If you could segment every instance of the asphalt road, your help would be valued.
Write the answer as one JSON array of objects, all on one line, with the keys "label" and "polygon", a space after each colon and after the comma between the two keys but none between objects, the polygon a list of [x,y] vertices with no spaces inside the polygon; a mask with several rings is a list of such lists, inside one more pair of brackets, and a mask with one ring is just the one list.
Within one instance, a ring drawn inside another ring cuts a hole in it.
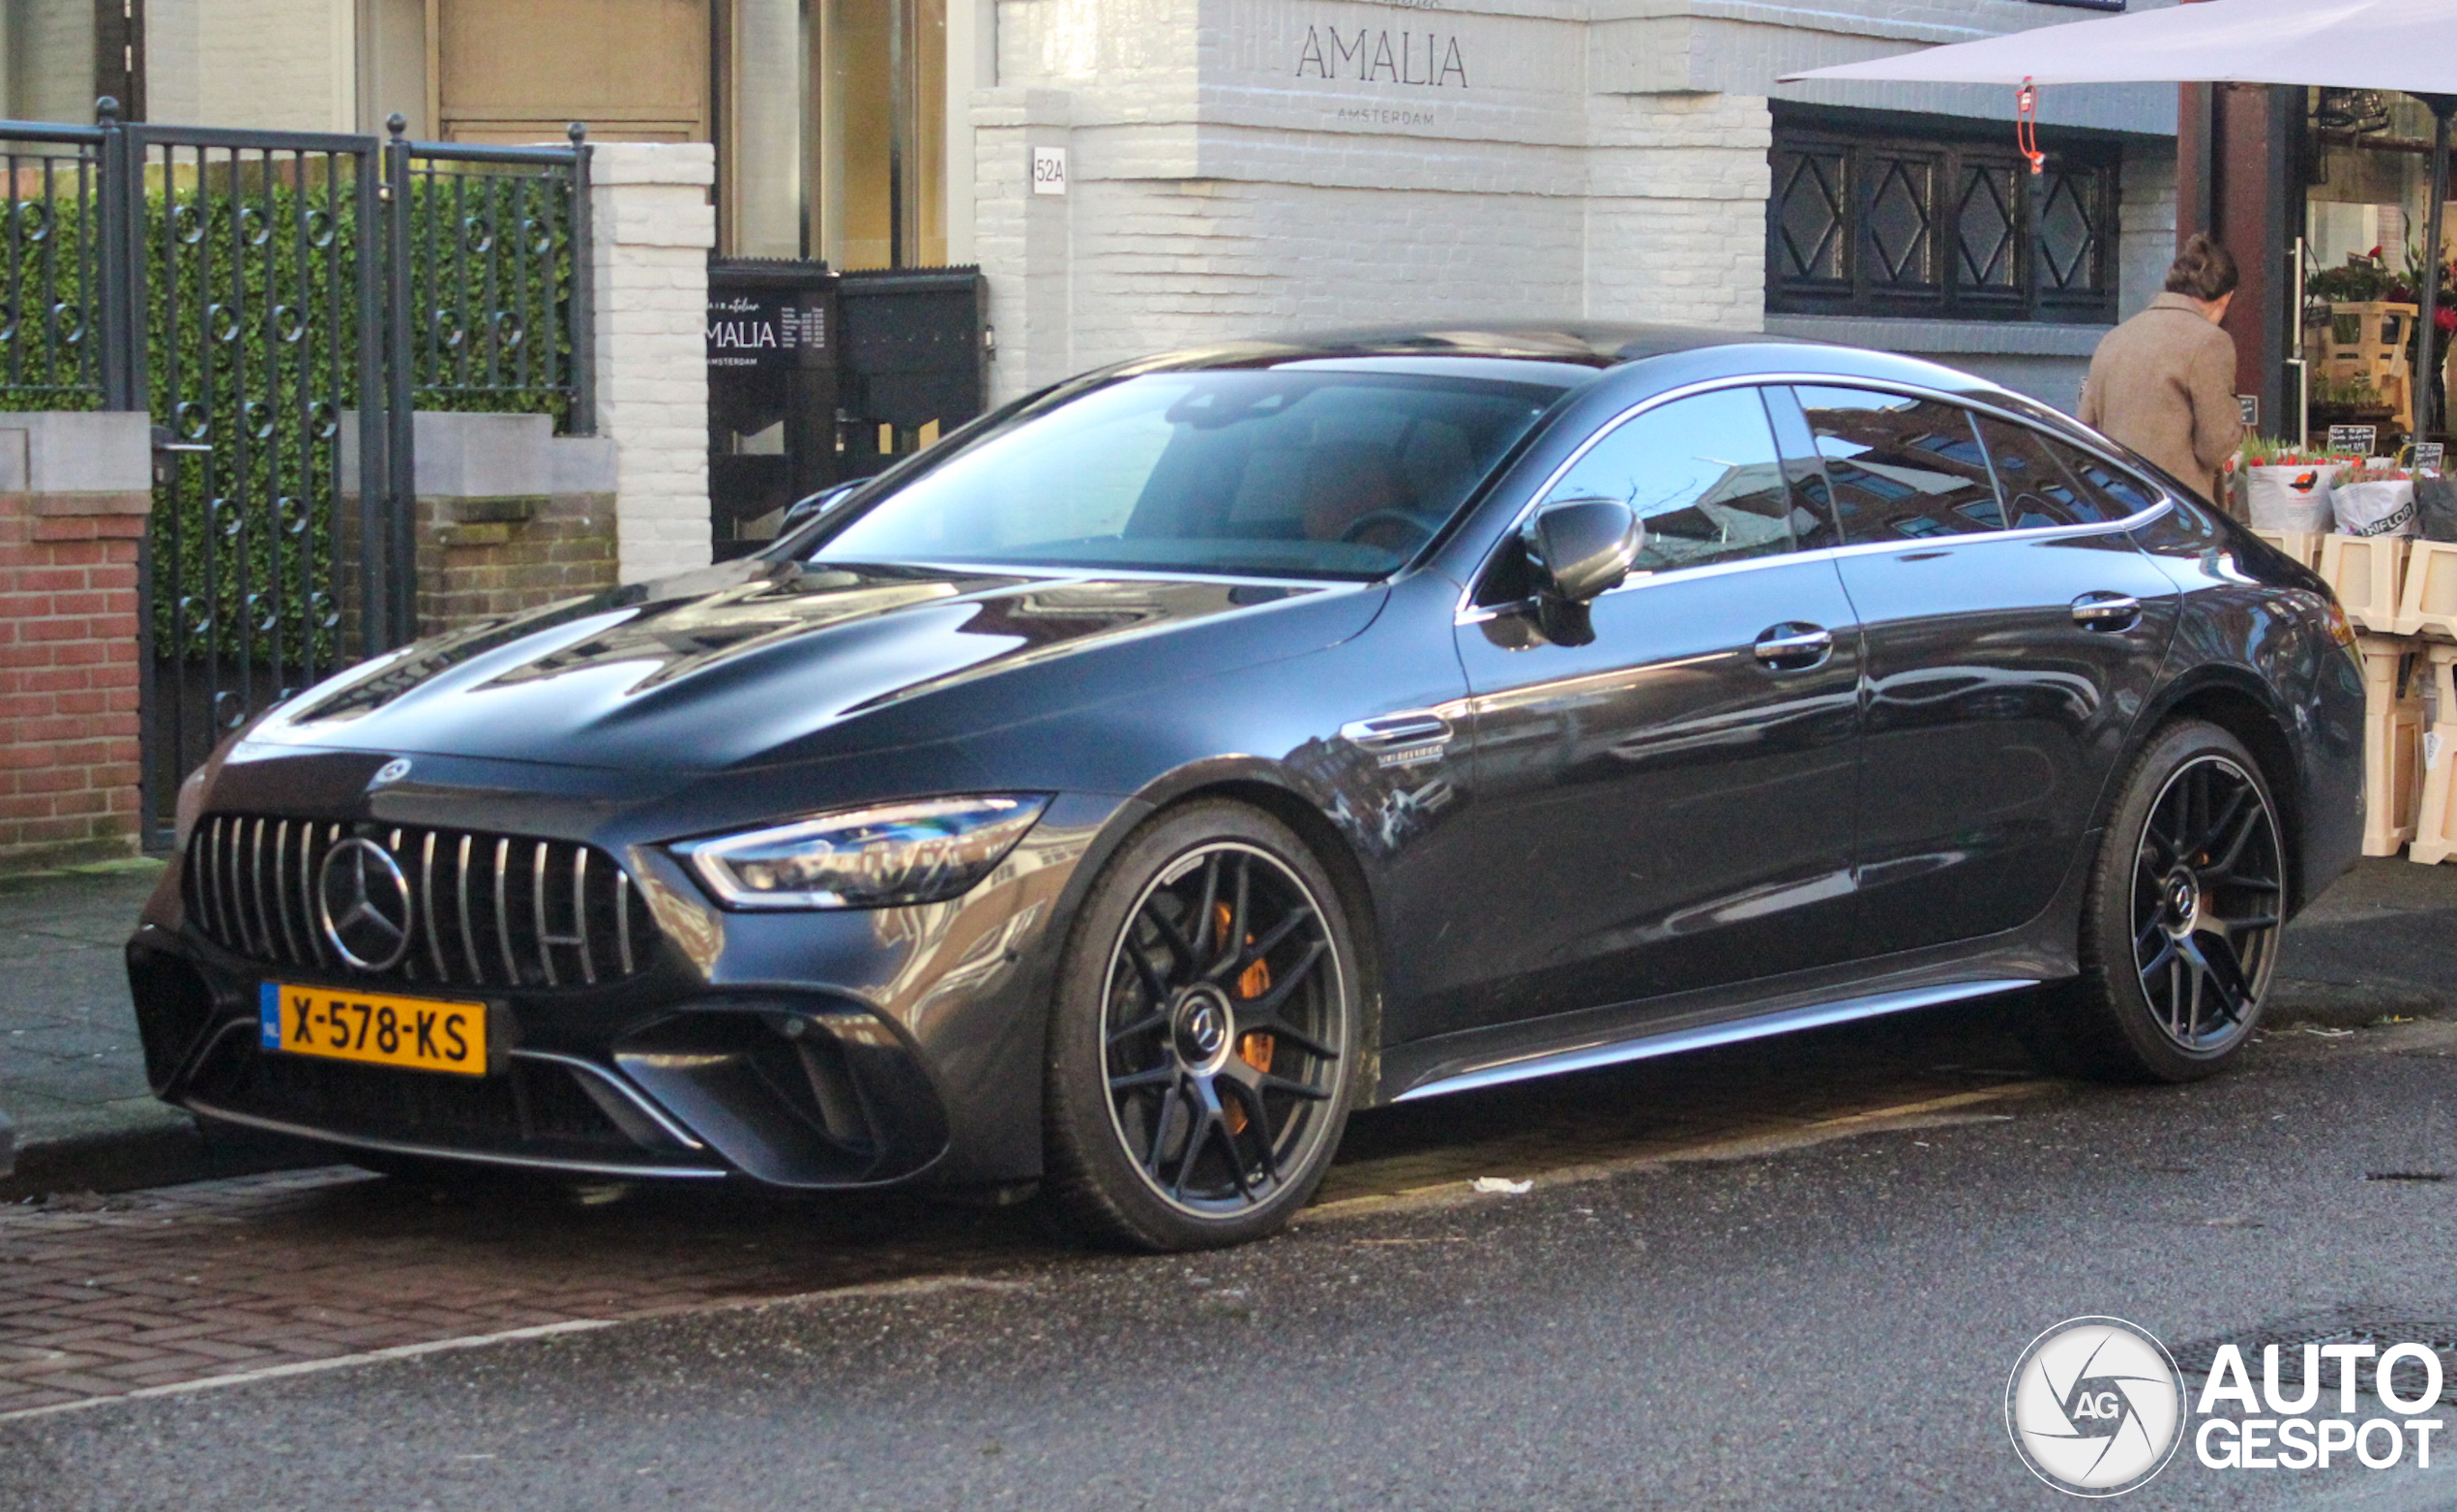
[{"label": "asphalt road", "polygon": [[[402,1317],[503,1273],[568,1290],[708,1280],[680,1312],[500,1344],[0,1420],[0,1508],[2067,1508],[2013,1454],[2003,1426],[2007,1373],[2040,1330],[2073,1316],[2112,1314],[2173,1346],[2190,1369],[2215,1340],[2322,1334],[2353,1319],[2457,1346],[2457,1017],[2410,1017],[2457,990],[2457,872],[2368,866],[2297,923],[2289,1008],[2230,1076],[2185,1089],[2040,1082],[1985,1017],[1953,1009],[1360,1117],[1322,1205],[1289,1234],[1235,1253],[1156,1259],[1068,1251],[1014,1213],[754,1208],[697,1196],[422,1195],[417,1188],[334,1176],[126,1199],[122,1211],[0,1219],[0,1325],[137,1273],[150,1226],[197,1257],[207,1291],[247,1257],[361,1254],[399,1278]],[[2457,1435],[2444,1434],[2433,1469],[2210,1470],[2186,1448],[2123,1507],[2457,1508]],[[1460,1178],[1478,1170],[1535,1178],[1527,1195],[1473,1195]]]},{"label": "asphalt road", "polygon": [[[2365,1180],[2366,1172],[2456,1172],[2457,1023],[2420,1023],[2343,1034],[2275,1033],[2235,1076],[2183,1090],[2060,1089],[1753,1158],[1668,1163],[1540,1184],[1527,1196],[1353,1202],[1274,1243],[1189,1260],[1032,1253],[927,1279],[0,1424],[0,1504],[11,1508],[1225,1507],[1963,1508],[2072,1505],[2029,1476],[2009,1449],[2001,1416],[2005,1376],[2027,1340],[2071,1315],[2117,1314],[2177,1345],[2351,1308],[2401,1319],[2457,1320],[2457,1182]],[[2457,1507],[2457,1470],[2212,1471],[2185,1450],[2126,1507]]]}]

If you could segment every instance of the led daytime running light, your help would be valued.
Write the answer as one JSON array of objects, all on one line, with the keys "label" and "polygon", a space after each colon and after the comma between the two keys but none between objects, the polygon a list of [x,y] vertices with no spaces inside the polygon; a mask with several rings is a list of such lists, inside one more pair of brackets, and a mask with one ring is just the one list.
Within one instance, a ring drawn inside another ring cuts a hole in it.
[{"label": "led daytime running light", "polygon": [[962,895],[988,875],[1035,823],[1049,801],[1045,795],[992,795],[917,801],[849,811],[673,847],[716,897],[728,907],[751,909],[819,909],[873,907],[939,902]]}]

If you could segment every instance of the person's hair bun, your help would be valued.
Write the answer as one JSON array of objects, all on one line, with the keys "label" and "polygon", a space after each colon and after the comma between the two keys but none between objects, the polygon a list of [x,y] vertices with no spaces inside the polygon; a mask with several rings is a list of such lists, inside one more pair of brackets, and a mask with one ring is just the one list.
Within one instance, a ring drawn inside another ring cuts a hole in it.
[{"label": "person's hair bun", "polygon": [[2235,258],[2224,246],[2205,234],[2196,232],[2186,241],[2165,279],[2165,290],[2211,303],[2235,291],[2239,284],[2239,271]]}]

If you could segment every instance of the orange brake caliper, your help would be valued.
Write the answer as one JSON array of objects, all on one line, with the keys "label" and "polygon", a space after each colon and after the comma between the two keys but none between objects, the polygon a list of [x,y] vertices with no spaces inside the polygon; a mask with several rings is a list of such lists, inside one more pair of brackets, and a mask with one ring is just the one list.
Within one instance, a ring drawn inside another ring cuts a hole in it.
[{"label": "orange brake caliper", "polygon": [[[1254,1031],[1241,1036],[1237,1051],[1238,1057],[1258,1072],[1269,1073],[1274,1056],[1275,1039],[1269,1032]],[[1270,989],[1271,976],[1267,962],[1257,960],[1239,976],[1235,984],[1236,996],[1246,999],[1258,998]],[[1225,904],[1215,904],[1213,922],[1217,949],[1226,949],[1232,917],[1230,908]],[[1249,1118],[1242,1104],[1232,1101],[1223,1105],[1223,1117],[1231,1135],[1243,1133]],[[1248,933],[1245,943],[1251,945],[1255,936]]]}]

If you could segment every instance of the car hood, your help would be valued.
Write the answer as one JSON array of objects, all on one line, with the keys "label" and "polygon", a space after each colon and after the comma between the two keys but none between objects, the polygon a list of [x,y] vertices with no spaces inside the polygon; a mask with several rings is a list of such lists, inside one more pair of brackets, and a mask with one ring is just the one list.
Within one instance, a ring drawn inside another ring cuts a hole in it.
[{"label": "car hood", "polygon": [[248,734],[248,744],[476,756],[636,770],[705,771],[835,756],[961,734],[1327,645],[1364,629],[1384,596],[1361,586],[982,569],[813,565],[754,559],[619,589],[421,643],[349,671],[279,708]]}]

